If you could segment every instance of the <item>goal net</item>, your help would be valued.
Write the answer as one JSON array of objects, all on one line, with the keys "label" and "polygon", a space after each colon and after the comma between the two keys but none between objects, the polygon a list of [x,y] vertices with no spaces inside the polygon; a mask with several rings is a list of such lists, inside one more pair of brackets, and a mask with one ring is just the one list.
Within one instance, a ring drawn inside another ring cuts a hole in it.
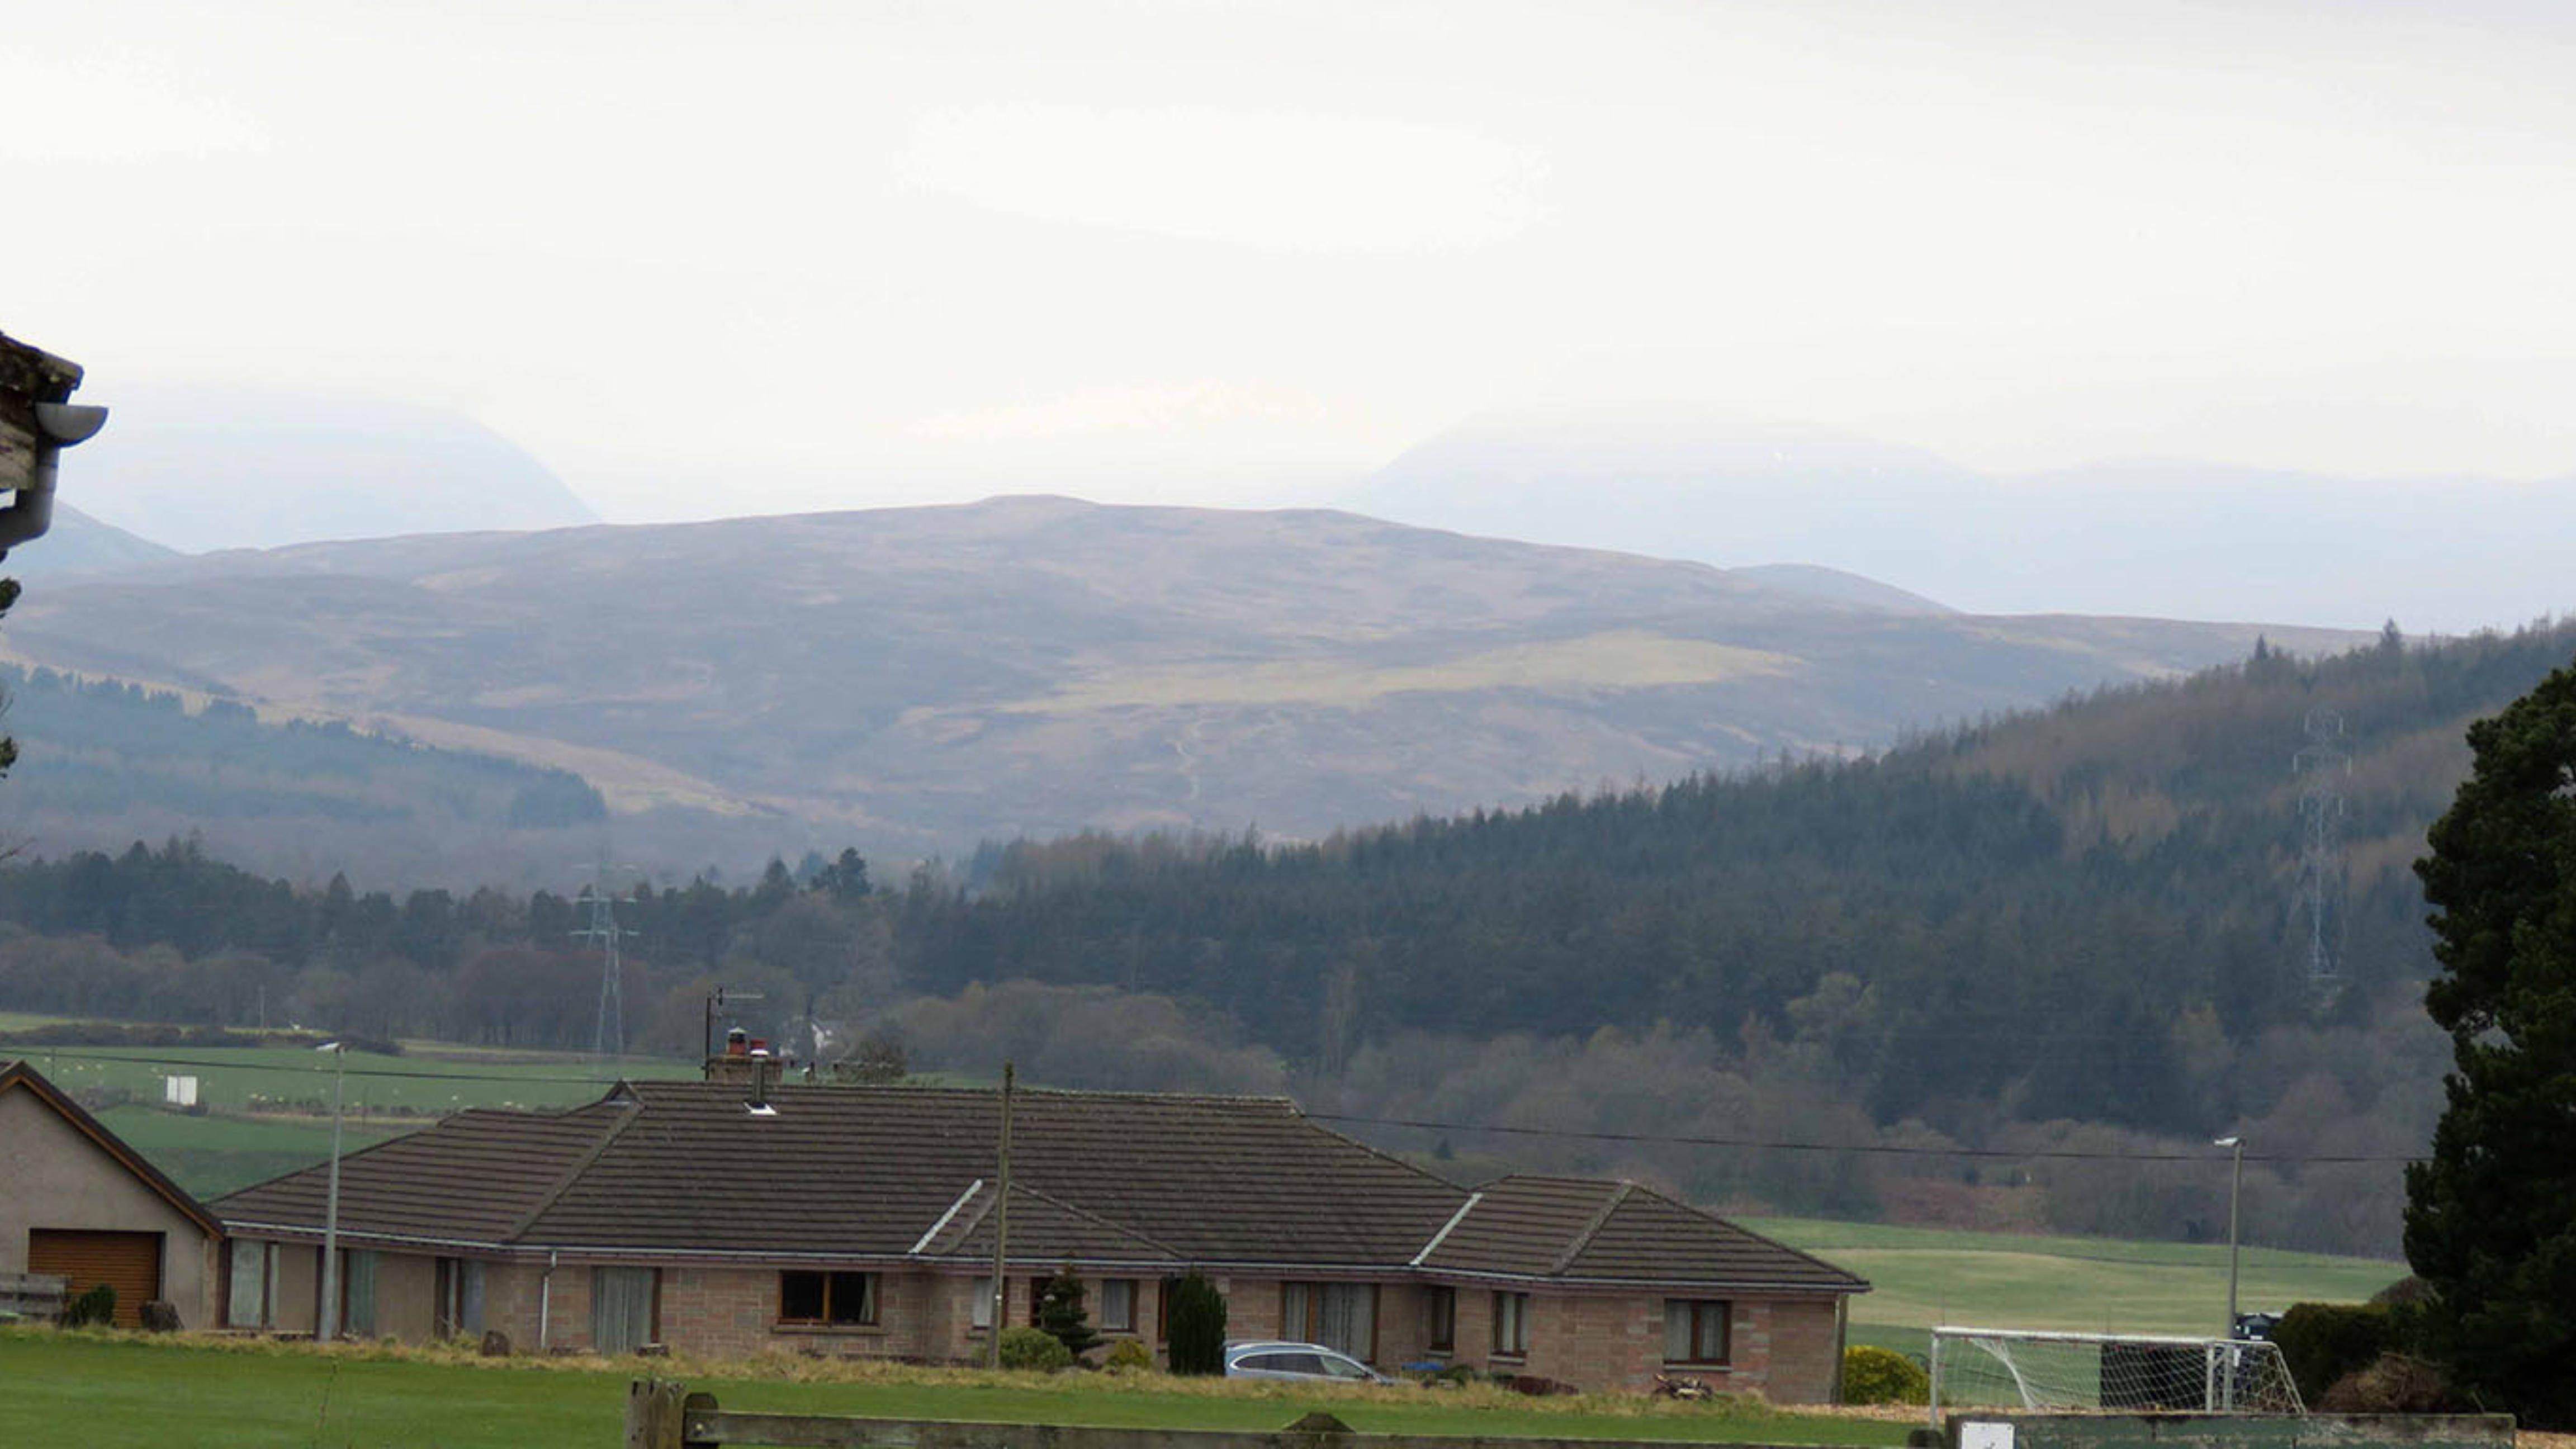
[{"label": "goal net", "polygon": [[2257,1340],[2069,1333],[1944,1326],[1933,1330],[1929,1363],[1935,1420],[1942,1407],[2013,1407],[2045,1411],[2150,1411],[2293,1415],[2306,1412],[2277,1344]]}]

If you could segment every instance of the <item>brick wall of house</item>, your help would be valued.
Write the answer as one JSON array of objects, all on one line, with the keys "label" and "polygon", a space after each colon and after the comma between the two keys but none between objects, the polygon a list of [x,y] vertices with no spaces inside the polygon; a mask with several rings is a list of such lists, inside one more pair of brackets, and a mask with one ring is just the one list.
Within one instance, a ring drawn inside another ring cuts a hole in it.
[{"label": "brick wall of house", "polygon": [[1827,1300],[1784,1300],[1770,1305],[1770,1373],[1764,1392],[1776,1403],[1823,1403],[1831,1400],[1835,1383],[1839,1344],[1834,1302]]}]

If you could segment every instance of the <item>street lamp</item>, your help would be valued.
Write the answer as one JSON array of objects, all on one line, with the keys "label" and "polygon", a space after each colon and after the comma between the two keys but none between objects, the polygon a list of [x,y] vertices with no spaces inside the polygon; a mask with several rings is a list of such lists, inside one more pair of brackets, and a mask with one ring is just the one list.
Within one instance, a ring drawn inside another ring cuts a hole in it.
[{"label": "street lamp", "polygon": [[2241,1136],[2232,1135],[2214,1140],[2213,1145],[2232,1149],[2233,1162],[2231,1180],[2229,1227],[2229,1279],[2227,1313],[2224,1336],[2231,1341],[2238,1337],[2239,1240],[2239,1216],[2244,1148]]},{"label": "street lamp", "polygon": [[339,1326],[339,1272],[337,1254],[337,1222],[341,1177],[343,1091],[345,1080],[345,1044],[334,1040],[314,1049],[334,1055],[333,1131],[326,1200],[325,1227],[321,1281],[321,1302],[316,1341],[327,1343],[335,1340]]}]

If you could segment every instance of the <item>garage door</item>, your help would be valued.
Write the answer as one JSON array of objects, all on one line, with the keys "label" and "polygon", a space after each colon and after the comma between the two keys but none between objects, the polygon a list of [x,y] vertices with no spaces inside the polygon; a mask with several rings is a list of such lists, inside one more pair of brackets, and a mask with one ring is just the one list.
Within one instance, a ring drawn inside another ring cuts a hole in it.
[{"label": "garage door", "polygon": [[115,1323],[127,1327],[139,1326],[141,1304],[160,1296],[163,1237],[161,1233],[32,1229],[29,1234],[28,1272],[68,1277],[73,1297],[102,1281],[115,1287]]}]

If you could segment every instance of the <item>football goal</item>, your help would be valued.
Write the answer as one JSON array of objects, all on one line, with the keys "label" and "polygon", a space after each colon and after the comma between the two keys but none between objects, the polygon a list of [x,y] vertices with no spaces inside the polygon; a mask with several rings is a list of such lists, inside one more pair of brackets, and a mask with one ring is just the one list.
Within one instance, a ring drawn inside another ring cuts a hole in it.
[{"label": "football goal", "polygon": [[2260,1340],[2070,1333],[1946,1326],[1933,1329],[1929,1364],[1935,1426],[1942,1408],[1993,1407],[2065,1412],[2147,1410],[2293,1416],[2306,1411],[2277,1345]]}]

